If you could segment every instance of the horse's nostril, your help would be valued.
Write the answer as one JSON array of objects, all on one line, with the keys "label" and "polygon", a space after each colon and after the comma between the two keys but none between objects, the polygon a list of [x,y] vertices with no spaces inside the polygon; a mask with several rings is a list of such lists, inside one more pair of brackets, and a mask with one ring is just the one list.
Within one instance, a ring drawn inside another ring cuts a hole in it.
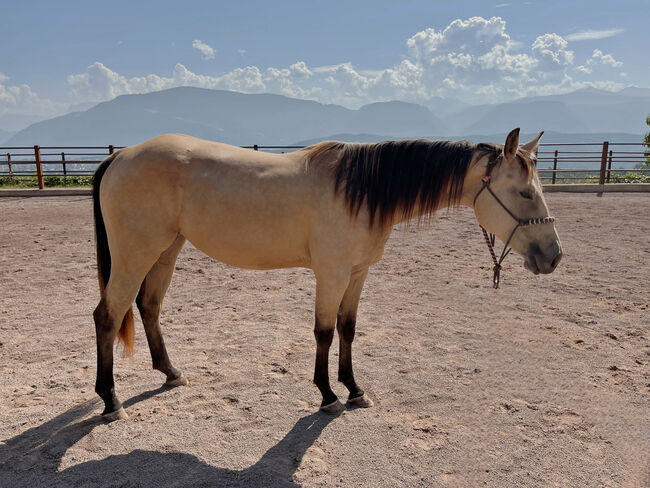
[{"label": "horse's nostril", "polygon": [[561,260],[562,256],[562,253],[563,252],[559,251],[553,260],[551,264],[553,269],[555,269]]}]

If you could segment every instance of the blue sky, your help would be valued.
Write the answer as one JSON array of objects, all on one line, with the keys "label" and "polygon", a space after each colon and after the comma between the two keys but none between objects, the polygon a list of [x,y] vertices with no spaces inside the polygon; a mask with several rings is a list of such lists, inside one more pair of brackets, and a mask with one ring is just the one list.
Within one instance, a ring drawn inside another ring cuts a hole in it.
[{"label": "blue sky", "polygon": [[0,10],[0,119],[48,118],[83,104],[105,100],[124,93],[139,93],[181,85],[190,85],[253,92],[271,92],[354,107],[373,101],[399,99],[420,102],[439,96],[474,103],[492,103],[529,95],[561,93],[587,86],[616,90],[628,85],[650,87],[650,64],[648,60],[650,1],[626,1],[426,1],[418,0],[323,2],[295,1],[110,1],[24,1],[4,2]]}]

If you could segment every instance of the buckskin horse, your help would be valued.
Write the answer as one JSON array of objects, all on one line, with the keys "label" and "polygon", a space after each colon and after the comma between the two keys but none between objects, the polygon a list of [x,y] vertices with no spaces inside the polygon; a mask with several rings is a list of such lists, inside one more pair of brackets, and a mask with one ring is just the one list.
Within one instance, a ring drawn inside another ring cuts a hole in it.
[{"label": "buckskin horse", "polygon": [[[94,312],[97,341],[97,368],[96,391],[105,403],[104,416],[109,421],[128,417],[115,392],[113,373],[113,350],[116,337],[124,343],[125,353],[133,353],[134,333],[132,306],[134,299],[141,314],[154,368],[165,374],[167,386],[186,385],[187,379],[171,364],[164,343],[159,320],[162,301],[171,280],[177,257],[186,239],[209,256],[231,266],[253,269],[303,267],[312,269],[316,279],[315,322],[316,355],[314,381],[322,395],[321,411],[339,414],[344,408],[328,383],[328,355],[335,328],[340,340],[338,379],[349,389],[349,405],[371,407],[372,401],[357,384],[353,375],[351,349],[354,337],[358,303],[369,267],[380,260],[394,224],[412,219],[425,218],[439,209],[459,205],[473,207],[478,223],[524,257],[526,268],[535,273],[551,273],[563,255],[561,245],[542,193],[535,162],[539,136],[519,148],[519,128],[508,135],[504,144],[416,140],[371,144],[323,142],[289,154],[265,153],[170,133],[118,151],[102,162],[94,175],[93,196],[99,280],[101,299]],[[495,285],[500,266],[489,244],[495,264]]]}]

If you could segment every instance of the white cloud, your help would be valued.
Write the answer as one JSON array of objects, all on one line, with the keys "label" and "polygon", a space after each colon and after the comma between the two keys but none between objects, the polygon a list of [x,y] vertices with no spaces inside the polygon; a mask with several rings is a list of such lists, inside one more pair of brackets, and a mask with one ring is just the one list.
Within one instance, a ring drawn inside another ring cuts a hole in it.
[{"label": "white cloud", "polygon": [[590,60],[588,62],[592,62],[596,64],[601,64],[610,66],[615,68],[622,67],[623,63],[614,59],[614,57],[610,54],[605,54],[601,51],[599,49],[595,49]]},{"label": "white cloud", "polygon": [[41,97],[33,91],[29,85],[23,84],[10,86],[5,84],[10,78],[4,74],[0,72],[0,117],[8,113],[22,115],[39,115],[44,118],[53,116],[59,114],[64,109],[64,105],[52,101],[46,98]]},{"label": "white cloud", "polygon": [[618,61],[610,54],[604,54],[600,49],[594,49],[591,57],[586,60],[585,64],[577,67],[577,70],[584,74],[592,74],[594,71],[601,72],[607,71],[608,68],[619,68],[623,66],[623,62]]},{"label": "white cloud", "polygon": [[537,37],[532,46],[532,51],[534,56],[539,62],[539,68],[544,69],[559,69],[573,64],[574,53],[566,49],[568,45],[567,41],[555,33],[551,33]]},{"label": "white cloud", "polygon": [[215,58],[215,49],[206,43],[198,39],[194,39],[192,43],[192,48],[199,50],[201,54],[203,59],[208,60]]},{"label": "white cloud", "polygon": [[374,101],[391,100],[424,101],[434,96],[454,97],[468,102],[489,103],[530,95],[539,95],[570,91],[584,86],[617,87],[617,83],[608,78],[605,68],[618,68],[623,64],[610,55],[596,49],[590,58],[578,65],[566,39],[555,33],[540,34],[529,46],[511,39],[504,20],[499,17],[489,18],[473,17],[465,20],[457,19],[441,30],[429,28],[416,33],[405,42],[408,56],[397,65],[382,69],[358,70],[351,62],[327,66],[310,66],[303,60],[286,67],[269,67],[264,69],[254,66],[240,67],[219,76],[204,75],[190,71],[182,64],[176,64],[170,76],[153,74],[128,78],[97,62],[87,68],[85,72],[68,76],[70,92],[75,102],[109,99],[121,94],[146,92],[180,86],[227,89],[251,93],[269,92],[355,107]]},{"label": "white cloud", "polygon": [[475,102],[493,101],[542,92],[545,86],[557,87],[566,83],[565,76],[573,68],[574,52],[568,49],[568,42],[557,34],[549,33],[537,37],[527,52],[521,52],[526,47],[512,40],[506,30],[506,23],[500,16],[489,19],[473,17],[466,20],[456,20],[440,31],[430,28],[417,33],[407,41],[407,45],[418,66],[423,70],[422,78],[425,90],[429,95],[452,96]]},{"label": "white cloud", "polygon": [[624,32],[624,29],[620,28],[610,28],[612,29],[592,30],[585,30],[567,35],[563,37],[569,41],[597,40],[612,37]]},{"label": "white cloud", "polygon": [[111,99],[122,94],[144,93],[166,89],[179,86],[192,86],[205,88],[224,89],[253,93],[265,91],[265,87],[260,70],[256,67],[252,66],[236,69],[219,77],[198,74],[191,71],[181,64],[176,64],[170,77],[166,77],[153,74],[145,76],[128,78],[113,71],[100,62],[94,62],[84,73],[68,76],[68,83],[70,87],[70,93],[76,102]]}]

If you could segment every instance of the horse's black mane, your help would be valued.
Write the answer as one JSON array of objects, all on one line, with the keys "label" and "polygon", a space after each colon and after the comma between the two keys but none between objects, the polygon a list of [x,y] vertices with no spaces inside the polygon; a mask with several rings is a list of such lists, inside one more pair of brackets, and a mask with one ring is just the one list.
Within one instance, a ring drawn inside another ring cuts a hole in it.
[{"label": "horse's black mane", "polygon": [[374,144],[330,142],[315,146],[311,154],[322,154],[331,150],[341,151],[340,157],[334,164],[335,192],[342,191],[351,214],[357,215],[365,201],[369,212],[371,226],[377,221],[382,225],[392,221],[396,215],[404,219],[412,218],[417,207],[419,215],[431,214],[438,207],[445,195],[449,206],[458,204],[463,188],[463,184],[472,159],[477,150],[495,160],[501,149],[491,144],[475,144],[468,141],[451,142],[447,141],[409,140],[405,141],[388,141]]}]

